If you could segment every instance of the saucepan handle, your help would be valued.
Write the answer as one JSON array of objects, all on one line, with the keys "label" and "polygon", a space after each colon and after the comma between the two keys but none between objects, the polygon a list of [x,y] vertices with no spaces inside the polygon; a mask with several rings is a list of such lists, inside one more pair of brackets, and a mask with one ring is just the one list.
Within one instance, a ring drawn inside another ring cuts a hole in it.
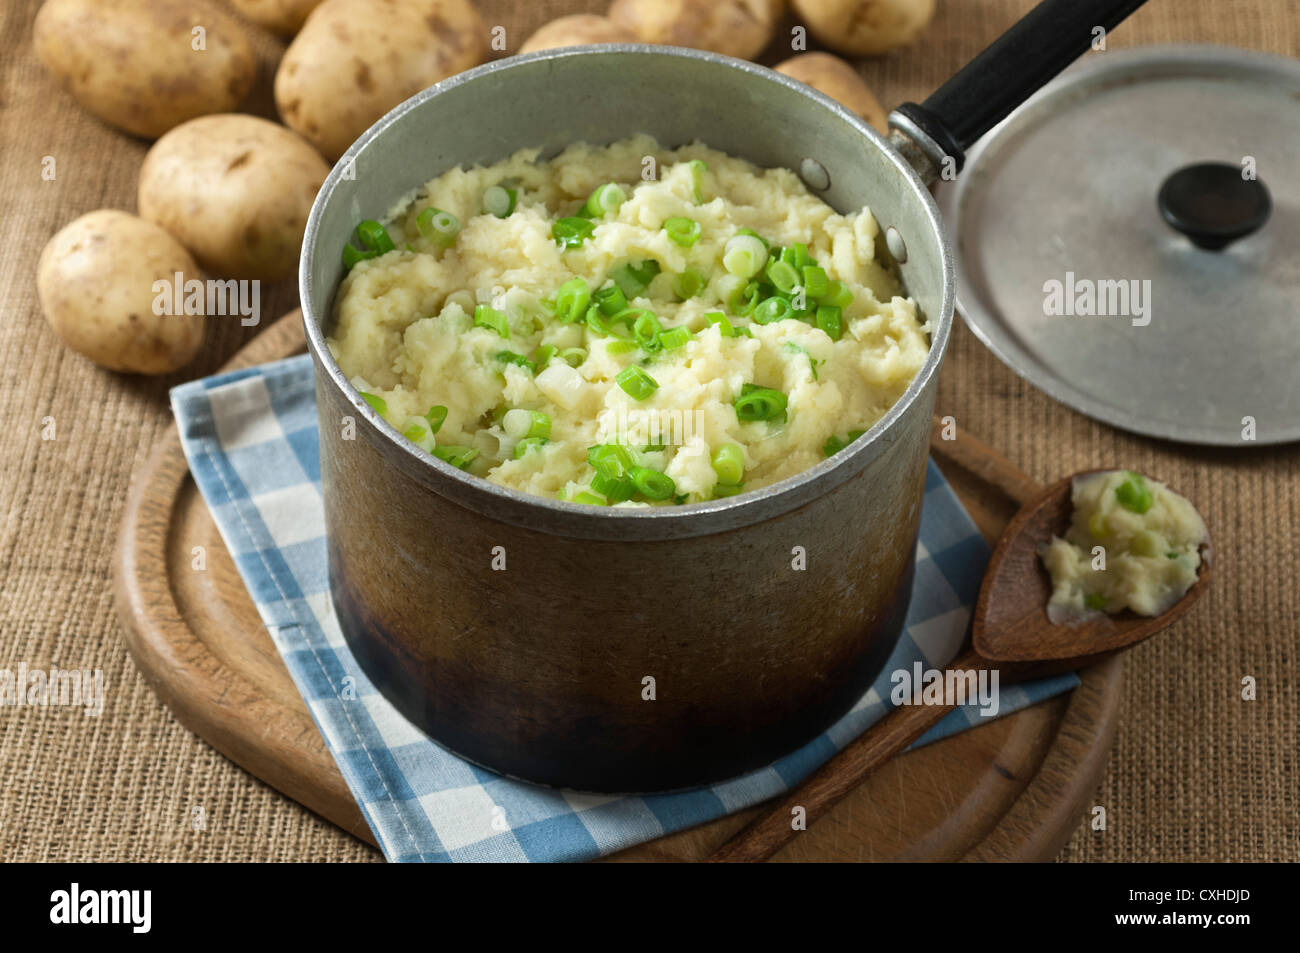
[{"label": "saucepan handle", "polygon": [[941,168],[945,157],[950,157],[958,172],[963,164],[965,150],[1030,96],[1090,48],[1099,35],[1098,27],[1108,32],[1146,1],[1142,0],[1044,0],[921,104],[904,103],[890,115],[890,126],[914,141],[936,166]]}]

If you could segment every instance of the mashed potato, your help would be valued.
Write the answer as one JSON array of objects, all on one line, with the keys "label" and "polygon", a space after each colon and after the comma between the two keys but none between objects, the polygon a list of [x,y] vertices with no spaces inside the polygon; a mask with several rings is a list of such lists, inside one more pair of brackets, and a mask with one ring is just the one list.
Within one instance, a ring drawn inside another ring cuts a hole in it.
[{"label": "mashed potato", "polygon": [[873,425],[898,400],[927,358],[929,332],[892,271],[876,258],[878,224],[869,209],[842,216],[811,194],[788,169],[765,170],[697,144],[670,151],[643,136],[604,147],[574,145],[547,162],[529,149],[493,166],[449,170],[394,210],[386,223],[393,250],[381,236],[341,283],[329,345],[343,372],[388,421],[425,449],[492,482],[529,493],[589,503],[632,506],[700,501],[762,487],[811,467]]},{"label": "mashed potato", "polygon": [[1156,616],[1170,607],[1195,583],[1200,562],[1200,547],[1208,538],[1206,527],[1191,503],[1162,484],[1128,471],[1110,471],[1075,480],[1072,487],[1073,516],[1065,538],[1055,537],[1039,551],[1054,583],[1048,607],[1049,618],[1056,624],[1075,622],[1103,613],[1116,613],[1128,608],[1139,615]]}]

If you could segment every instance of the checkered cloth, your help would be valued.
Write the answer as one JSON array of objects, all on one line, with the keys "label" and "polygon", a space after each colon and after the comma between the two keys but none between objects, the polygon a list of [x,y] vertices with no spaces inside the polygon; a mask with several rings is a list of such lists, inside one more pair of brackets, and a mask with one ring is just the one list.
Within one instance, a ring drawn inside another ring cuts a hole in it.
[{"label": "checkered cloth", "polygon": [[[171,391],[172,405],[190,468],[273,640],[387,858],[394,861],[576,861],[606,854],[743,809],[785,792],[889,710],[890,672],[921,662],[937,668],[951,660],[959,649],[988,555],[987,547],[934,464],[928,470],[914,589],[903,637],[880,679],[844,717],[821,736],[772,765],[728,781],[692,791],[652,796],[597,796],[536,787],[496,775],[443,750],[397,712],[371,685],[346,646],[329,600],[312,363],[304,356],[187,383]],[[1068,675],[1000,689],[1000,715],[1074,688],[1078,678]],[[954,711],[918,742],[918,746],[964,730],[982,719],[975,705]]]}]

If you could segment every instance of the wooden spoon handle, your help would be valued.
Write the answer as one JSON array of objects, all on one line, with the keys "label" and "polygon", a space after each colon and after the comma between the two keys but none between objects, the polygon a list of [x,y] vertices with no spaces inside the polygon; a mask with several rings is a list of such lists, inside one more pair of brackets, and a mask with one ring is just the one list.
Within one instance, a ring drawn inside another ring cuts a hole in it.
[{"label": "wooden spoon handle", "polygon": [[1001,490],[1020,507],[1038,496],[1043,488],[994,449],[954,424],[950,431],[951,439],[945,436],[945,426],[941,418],[935,417],[932,424],[931,452],[950,459],[989,484]]},{"label": "wooden spoon handle", "polygon": [[[860,784],[877,768],[902,751],[956,707],[949,705],[915,705],[896,708],[852,742],[776,804],[735,835],[708,858],[709,862],[750,862],[768,860],[799,832],[793,824],[798,809],[802,808],[805,829]],[[969,649],[947,666],[949,670],[974,669],[985,663]]]}]

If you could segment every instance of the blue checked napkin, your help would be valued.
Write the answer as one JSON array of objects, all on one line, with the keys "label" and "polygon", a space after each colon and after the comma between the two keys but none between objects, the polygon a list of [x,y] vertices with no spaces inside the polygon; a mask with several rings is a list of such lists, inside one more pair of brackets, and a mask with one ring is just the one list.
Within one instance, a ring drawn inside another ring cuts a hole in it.
[{"label": "blue checked napkin", "polygon": [[[849,714],[808,745],[765,768],[707,788],[656,796],[599,796],[541,788],[495,775],[440,748],[395,710],[370,684],[345,644],[329,601],[312,362],[304,356],[190,382],[171,390],[171,403],[192,472],[273,640],[387,858],[393,861],[577,861],[606,854],[743,809],[787,791],[888,711],[891,671],[917,663],[940,668],[958,652],[989,553],[986,545],[935,465],[929,464],[914,588],[904,635],[880,679]],[[1079,680],[1072,674],[1001,689],[999,714],[1009,713],[1073,688]],[[964,730],[982,719],[975,705],[952,713],[917,743],[922,745]]]}]

